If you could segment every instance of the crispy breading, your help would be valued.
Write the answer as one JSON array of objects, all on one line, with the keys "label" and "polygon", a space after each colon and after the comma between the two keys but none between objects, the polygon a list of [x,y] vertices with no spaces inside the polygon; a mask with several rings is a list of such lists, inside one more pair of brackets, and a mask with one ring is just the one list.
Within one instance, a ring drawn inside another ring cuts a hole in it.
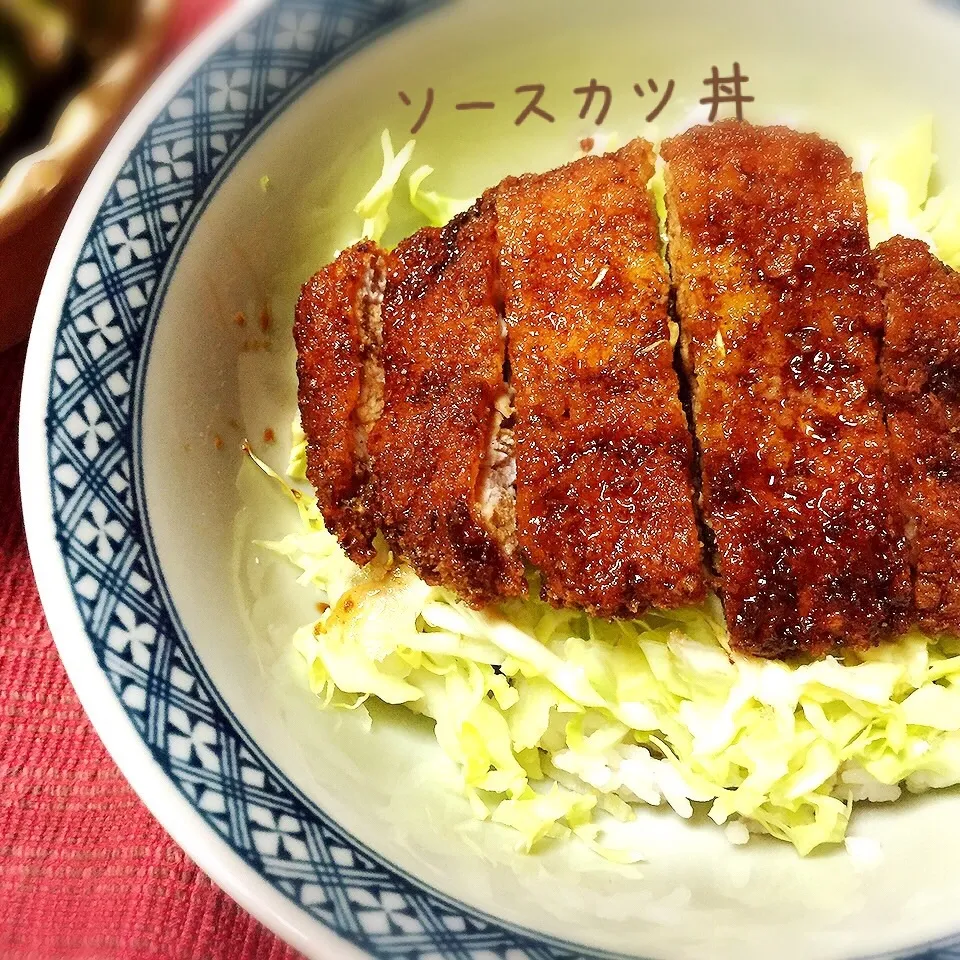
[{"label": "crispy breading", "polygon": [[384,279],[383,252],[373,243],[364,241],[347,250],[305,285],[297,306],[294,333],[298,351],[299,400],[303,428],[308,438],[307,475],[314,488],[328,529],[338,537],[347,553],[359,564],[372,560],[376,521],[366,509],[366,487],[370,477],[366,442],[370,427],[379,414],[381,386],[378,361],[380,308]]},{"label": "crispy breading", "polygon": [[526,592],[523,564],[515,547],[512,517],[512,490],[491,507],[501,450],[508,441],[501,433],[503,416],[509,413],[509,392],[504,380],[505,347],[496,264],[496,243],[493,202],[487,197],[442,229],[426,228],[401,243],[389,258],[387,288],[383,307],[385,392],[383,415],[371,434],[370,447],[374,473],[373,501],[387,539],[427,582],[447,587],[479,606]]},{"label": "crispy breading", "polygon": [[544,597],[555,604],[579,606],[599,616],[630,617],[651,607],[672,608],[701,600],[705,593],[701,552],[695,523],[691,477],[691,441],[680,400],[668,319],[669,290],[654,205],[646,187],[655,170],[651,145],[638,139],[616,154],[585,158],[551,173],[506,180],[497,190],[498,229],[509,332],[509,354],[516,409],[517,518],[519,541],[529,561],[541,572]]},{"label": "crispy breading", "polygon": [[715,541],[715,561],[732,639],[738,649],[767,657],[823,653],[840,646],[862,647],[878,640],[908,600],[909,584],[902,527],[892,488],[889,450],[880,402],[878,353],[884,311],[868,240],[863,183],[840,148],[814,135],[732,121],[692,130],[665,142],[671,263],[681,324],[682,351],[691,385],[702,478],[702,509]]},{"label": "crispy breading", "polygon": [[935,258],[924,242],[897,237],[878,247],[881,284],[886,293],[887,320],[882,359],[883,384],[894,469],[909,538],[914,587],[913,617],[927,630],[960,632],[960,275]]}]

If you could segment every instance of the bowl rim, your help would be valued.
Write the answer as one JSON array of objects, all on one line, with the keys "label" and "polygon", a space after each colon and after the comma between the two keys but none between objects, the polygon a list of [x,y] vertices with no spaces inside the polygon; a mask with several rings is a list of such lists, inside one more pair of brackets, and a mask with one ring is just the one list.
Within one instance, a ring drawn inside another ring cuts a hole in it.
[{"label": "bowl rim", "polygon": [[[361,958],[369,955],[290,901],[260,873],[241,858],[176,787],[129,718],[98,661],[77,608],[59,548],[50,488],[38,479],[47,476],[49,467],[47,417],[56,338],[71,281],[89,231],[122,167],[151,124],[197,70],[248,22],[271,7],[277,0],[238,0],[197,38],[153,84],[119,130],[92,173],[68,221],[54,255],[40,299],[25,368],[20,416],[19,462],[22,503],[29,550],[44,610],[61,658],[83,707],[108,751],[141,800],[180,847],[236,902],[304,955],[328,958]],[[953,934],[931,941],[870,956],[872,960],[931,957],[930,951],[958,945],[960,935]],[[620,956],[610,952],[564,942],[555,937],[493,918],[495,923],[535,940],[600,957]],[[417,880],[416,884],[446,899],[453,899]],[[477,915],[483,911],[457,903]],[[263,132],[262,122],[253,129]],[[210,192],[220,183],[216,178]]]}]

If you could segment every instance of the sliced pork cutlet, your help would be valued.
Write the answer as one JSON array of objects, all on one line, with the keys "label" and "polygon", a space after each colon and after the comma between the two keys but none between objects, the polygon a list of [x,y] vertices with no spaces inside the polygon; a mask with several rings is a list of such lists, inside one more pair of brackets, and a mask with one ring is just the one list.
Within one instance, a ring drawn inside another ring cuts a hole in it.
[{"label": "sliced pork cutlet", "polygon": [[868,240],[863,184],[841,149],[819,137],[781,128],[727,122],[691,130],[664,143],[671,261],[681,327],[681,346],[691,390],[702,477],[702,510],[715,542],[715,562],[733,644],[739,650],[766,657],[821,655],[839,646],[863,647],[879,639],[908,598],[909,581],[902,527],[891,483],[890,455],[879,397],[879,348],[884,309]]},{"label": "sliced pork cutlet", "polygon": [[307,437],[307,475],[315,490],[328,529],[336,535],[351,558],[361,565],[372,559],[377,523],[367,509],[366,490],[370,475],[367,443],[369,432],[382,407],[382,373],[379,360],[381,333],[381,307],[385,278],[384,254],[373,242],[362,242],[344,252],[304,286],[297,308],[294,332],[298,353],[299,401],[303,429]]},{"label": "sliced pork cutlet", "polygon": [[374,503],[387,540],[428,583],[446,586],[476,606],[526,593],[524,568],[516,547],[513,508],[512,437],[504,423],[511,414],[509,390],[504,380],[505,345],[496,262],[495,211],[489,195],[442,229],[425,228],[400,244],[390,257],[383,310],[384,338],[382,356],[385,375],[384,411],[371,435],[370,448],[374,471]]},{"label": "sliced pork cutlet", "polygon": [[556,605],[579,606],[600,617],[634,617],[651,607],[674,608],[704,599],[705,585],[691,487],[692,443],[679,395],[668,314],[669,288],[654,205],[647,187],[655,169],[651,145],[638,139],[616,154],[588,157],[548,174],[506,180],[496,191],[502,279],[505,287],[511,381],[516,392],[517,535],[526,557],[541,572],[543,597]]},{"label": "sliced pork cutlet", "polygon": [[892,454],[910,548],[913,577],[913,616],[926,630],[960,633],[960,275],[936,259],[923,242],[897,237],[879,247],[880,280],[886,296],[887,319],[882,358],[883,385]]}]

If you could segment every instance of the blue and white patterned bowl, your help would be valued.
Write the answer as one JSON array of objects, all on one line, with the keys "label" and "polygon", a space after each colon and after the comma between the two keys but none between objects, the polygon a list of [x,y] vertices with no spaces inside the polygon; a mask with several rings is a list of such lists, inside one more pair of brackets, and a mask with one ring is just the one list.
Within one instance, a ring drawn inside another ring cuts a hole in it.
[{"label": "blue and white patterned bowl", "polygon": [[[562,162],[579,139],[598,130],[572,91],[595,78],[612,89],[613,103],[602,131],[657,136],[695,116],[710,68],[739,62],[751,79],[750,119],[787,119],[840,137],[849,145],[894,134],[921,111],[936,113],[943,175],[960,180],[960,106],[955,95],[960,19],[949,4],[914,0],[819,0],[803,5],[683,0],[657,6],[629,0],[463,0],[429,5],[418,0],[280,0],[241,7],[218,24],[155,86],[103,157],[64,233],[39,309],[25,381],[21,449],[24,505],[34,563],[54,635],[76,688],[107,746],[146,803],[196,861],[235,898],[304,952],[316,957],[525,958],[626,955],[663,958],[960,957],[960,798],[946,794],[859,816],[854,830],[882,841],[883,861],[864,865],[837,853],[801,861],[790,850],[761,842],[736,850],[710,827],[651,818],[650,861],[640,870],[607,866],[574,847],[522,859],[495,827],[470,827],[427,731],[412,723],[384,723],[368,733],[351,717],[320,711],[289,648],[289,629],[309,619],[308,601],[242,546],[283,520],[241,510],[253,479],[238,480],[240,437],[282,436],[293,410],[289,313],[297,284],[357,231],[351,208],[378,171],[377,137],[385,126],[402,138],[433,88],[434,104],[417,146],[451,193],[470,196],[506,174]],[[515,88],[541,82],[555,122],[513,123],[523,105]],[[653,106],[633,90],[651,80],[676,92],[653,128],[644,121]],[[456,102],[492,99],[494,111],[457,111]],[[256,326],[265,305],[273,310],[271,330]]]}]

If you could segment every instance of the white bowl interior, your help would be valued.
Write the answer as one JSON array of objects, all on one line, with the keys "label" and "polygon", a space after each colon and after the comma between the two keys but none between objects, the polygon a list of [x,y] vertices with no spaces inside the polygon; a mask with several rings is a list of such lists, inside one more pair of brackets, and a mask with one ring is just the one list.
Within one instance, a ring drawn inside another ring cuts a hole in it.
[{"label": "white bowl interior", "polygon": [[[951,933],[959,927],[960,797],[947,794],[857,813],[851,832],[881,840],[885,857],[876,867],[861,867],[841,852],[801,860],[786,846],[760,840],[736,849],[711,824],[681,822],[670,813],[653,812],[640,821],[651,859],[638,868],[613,867],[571,844],[528,859],[513,852],[513,837],[497,828],[472,824],[428,727],[399,712],[381,710],[371,734],[350,714],[323,712],[312,696],[288,638],[310,619],[314,598],[281,566],[262,562],[252,549],[235,552],[242,438],[279,467],[284,464],[295,401],[290,321],[298,285],[359,233],[352,207],[379,172],[378,137],[387,126],[400,146],[429,86],[436,90],[436,106],[419,137],[416,159],[436,166],[436,187],[454,195],[473,196],[507,174],[547,168],[574,156],[579,138],[597,132],[572,91],[594,77],[614,89],[614,106],[601,132],[659,138],[702,116],[703,80],[715,63],[724,72],[736,59],[750,78],[749,120],[785,121],[836,137],[855,155],[862,142],[891,139],[925,112],[935,114],[941,179],[960,180],[960,109],[955,84],[960,16],[933,3],[901,0],[820,0],[800,6],[754,2],[642,4],[620,0],[558,6],[548,0],[462,0],[416,20],[348,60],[311,88],[260,136],[217,191],[181,254],[159,317],[148,371],[142,437],[144,482],[159,559],[182,623],[224,698],[259,745],[306,794],[361,841],[441,891],[511,922],[592,946],[650,957],[826,958],[871,955]],[[264,496],[271,509],[242,518],[241,541],[276,536],[294,522],[281,497]],[[557,122],[512,123],[523,102],[513,88],[542,81]],[[652,105],[633,94],[634,82],[675,80],[675,96],[654,129],[643,123]],[[499,103],[491,113],[457,113],[452,104],[481,98]],[[262,306],[270,304],[275,318],[267,336],[257,326]],[[268,427],[279,437],[274,447],[261,442]],[[415,103],[407,109],[397,95],[403,88]],[[246,471],[243,485],[267,484]]]}]

